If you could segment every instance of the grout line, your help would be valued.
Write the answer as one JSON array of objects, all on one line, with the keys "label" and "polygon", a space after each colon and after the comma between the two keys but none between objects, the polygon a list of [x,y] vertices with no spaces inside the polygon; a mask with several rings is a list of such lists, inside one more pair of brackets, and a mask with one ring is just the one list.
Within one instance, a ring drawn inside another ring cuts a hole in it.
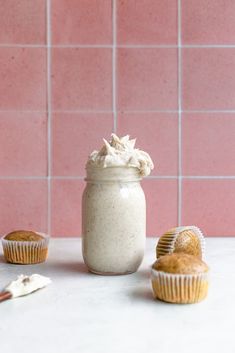
[{"label": "grout line", "polygon": [[234,180],[235,178],[235,176],[184,176],[181,178],[186,179],[195,179],[193,180],[202,179],[200,180],[207,179],[216,179],[227,180],[229,179]]},{"label": "grout line", "polygon": [[[172,44],[166,45],[168,44],[158,44],[148,45],[142,44],[144,45],[132,44],[125,44],[127,45],[118,44],[117,47],[120,48],[141,48],[145,49],[150,48],[157,48],[155,49],[167,48],[171,49],[175,48],[177,49],[178,48],[178,44],[176,45]],[[181,44],[181,48],[224,48],[235,48],[235,43],[234,45],[212,44]],[[180,6],[181,8],[181,3]],[[180,16],[181,18],[181,13]]]},{"label": "grout line", "polygon": [[234,114],[235,112],[235,110],[182,110],[182,112],[187,114],[189,113],[193,113],[191,114],[198,113],[198,114],[205,113],[203,114],[208,113],[230,113]]},{"label": "grout line", "polygon": [[20,44],[14,43],[10,44],[10,43],[8,44],[0,44],[0,48],[45,48],[46,50],[47,46],[48,45],[40,44]]},{"label": "grout line", "polygon": [[112,28],[113,34],[112,53],[112,94],[113,92],[112,98],[113,118],[113,132],[116,133],[117,129],[117,113],[116,94],[116,47],[116,0],[113,0],[112,3]]},{"label": "grout line", "polygon": [[50,46],[53,48],[82,48],[80,49],[84,48],[86,49],[93,48],[100,48],[100,49],[104,48],[112,49],[113,45],[111,44],[56,44],[58,45],[54,44]]},{"label": "grout line", "polygon": [[24,113],[28,114],[32,113],[43,114],[47,113],[47,110],[0,110],[0,113]]},{"label": "grout line", "polygon": [[[178,44],[154,44],[150,45],[144,44],[117,44],[116,47],[121,48],[134,49],[143,48],[143,49],[154,48],[158,49],[165,48],[173,49],[174,48],[178,48]],[[113,48],[113,44],[54,44],[49,46],[52,48],[87,48],[85,49],[94,48],[108,48],[112,49]],[[235,44],[184,44],[180,46],[183,48],[229,48],[235,48]],[[2,43],[1,45],[0,43],[0,48],[15,48],[43,48],[47,49],[47,45],[43,44],[29,44],[19,43],[21,44],[15,43],[5,43],[7,44]],[[117,0],[113,0],[113,5],[116,1]]]},{"label": "grout line", "polygon": [[49,235],[51,232],[51,115],[52,117],[51,110],[51,0],[47,0],[47,99],[48,121],[48,127],[47,131],[48,137],[48,179],[47,177],[48,183],[48,200],[47,198],[48,204],[48,217],[47,221],[48,233]]},{"label": "grout line", "polygon": [[[229,176],[218,176],[220,175],[212,176],[185,176],[181,175],[181,179],[188,180],[235,180],[235,175]],[[6,179],[13,180],[48,180],[49,178],[48,176],[0,176],[0,180],[8,180]],[[85,178],[85,174],[84,176],[50,176],[51,181],[52,180],[82,180]],[[177,179],[180,178],[176,175],[169,176],[169,175],[153,175],[145,177],[145,179]]]},{"label": "grout line", "polygon": [[170,45],[164,44],[156,44],[151,45],[139,44],[118,44],[117,47],[119,48],[136,49],[141,48],[145,49],[152,48],[157,48],[161,49],[162,48],[177,49],[178,45],[176,44],[168,44]]},{"label": "grout line", "polygon": [[151,175],[144,178],[147,179],[178,179],[178,176],[163,176],[159,175],[157,176]]},{"label": "grout line", "polygon": [[233,44],[185,44],[181,46],[183,47],[181,48],[235,48],[235,45]]},{"label": "grout line", "polygon": [[[66,113],[77,114],[98,114],[113,113],[113,110],[55,110],[51,109],[51,112],[54,113],[61,114]],[[135,114],[150,113],[178,113],[178,110],[125,110],[121,110],[122,109],[115,111],[125,114],[131,113]],[[217,113],[234,114],[235,110],[185,110],[181,109],[181,112],[187,114],[204,114],[208,113],[219,114]],[[24,113],[28,114],[32,113],[43,114],[47,113],[47,110],[1,110],[0,108],[0,113]]]},{"label": "grout line", "polygon": [[[183,179],[203,180],[209,179],[208,180],[214,179],[225,180],[229,180],[229,179],[233,180],[235,179],[235,175],[229,176],[217,176],[219,175],[213,176],[187,176],[181,175],[180,178]],[[177,179],[180,177],[176,175],[175,176],[161,175],[163,176],[159,175],[161,176],[149,176],[145,178],[148,179]]]},{"label": "grout line", "polygon": [[45,176],[0,176],[0,180],[8,180],[6,179],[13,180],[45,180],[49,179]]},{"label": "grout line", "polygon": [[68,113],[71,114],[108,114],[113,113],[113,110],[52,110],[53,113],[60,114]]},{"label": "grout line", "polygon": [[53,179],[58,180],[85,180],[83,179],[87,176],[83,175],[85,176],[53,176]]},{"label": "grout line", "polygon": [[0,176],[0,180],[8,180],[6,179],[13,180],[46,180],[48,181],[53,179],[54,180],[82,180],[86,177],[84,176]]},{"label": "grout line", "polygon": [[118,112],[125,114],[131,113],[130,114],[134,113],[132,114],[151,113],[178,113],[178,110],[159,110],[161,109],[157,110],[156,109],[154,110],[147,110],[149,109],[143,110],[128,110],[124,109],[126,110],[118,110]]},{"label": "grout line", "polygon": [[182,225],[181,224],[182,218],[182,96],[181,87],[182,81],[181,83],[182,77],[181,66],[182,62],[181,51],[181,0],[178,0],[178,226]]}]

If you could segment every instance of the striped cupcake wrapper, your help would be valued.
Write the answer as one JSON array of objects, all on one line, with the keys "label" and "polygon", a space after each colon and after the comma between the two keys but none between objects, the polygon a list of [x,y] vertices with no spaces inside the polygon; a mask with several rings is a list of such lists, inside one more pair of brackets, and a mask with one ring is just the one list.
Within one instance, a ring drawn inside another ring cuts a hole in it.
[{"label": "striped cupcake wrapper", "polygon": [[202,301],[207,295],[208,291],[209,273],[195,274],[174,274],[158,271],[152,268],[151,275],[152,286],[154,297],[163,301],[174,303],[180,303],[184,304],[191,303],[196,303]]},{"label": "striped cupcake wrapper", "polygon": [[202,259],[206,258],[205,257],[205,238],[203,234],[199,228],[195,226],[183,226],[181,227],[177,227],[172,229],[167,232],[162,236],[160,238],[158,242],[156,251],[157,255],[157,258],[173,252],[175,247],[175,243],[178,236],[182,231],[193,231],[193,232],[198,238],[200,242],[202,255]]},{"label": "striped cupcake wrapper", "polygon": [[42,262],[46,260],[48,253],[49,236],[43,233],[37,233],[45,238],[39,241],[10,241],[5,238],[6,234],[2,238],[2,243],[4,255],[7,261],[11,263],[26,264],[34,264]]}]

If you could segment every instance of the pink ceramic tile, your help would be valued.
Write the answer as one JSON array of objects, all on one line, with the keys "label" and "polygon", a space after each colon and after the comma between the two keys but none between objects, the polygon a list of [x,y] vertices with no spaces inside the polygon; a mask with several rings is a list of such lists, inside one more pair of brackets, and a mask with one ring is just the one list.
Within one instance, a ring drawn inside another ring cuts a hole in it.
[{"label": "pink ceramic tile", "polygon": [[183,108],[187,110],[193,109],[194,110],[218,110],[235,109],[235,48],[188,48],[183,50],[183,65],[182,72],[183,76],[182,80],[183,98]]},{"label": "pink ceramic tile", "polygon": [[54,44],[110,44],[112,41],[112,0],[94,0],[90,1],[84,0],[52,0],[52,39]]},{"label": "pink ceramic tile", "polygon": [[131,48],[127,49],[118,49],[118,69],[117,73],[118,93],[118,106],[119,110],[140,110],[177,109],[177,52],[175,49],[157,48],[150,48],[146,49],[140,48]]},{"label": "pink ceramic tile", "polygon": [[52,137],[53,145],[53,175],[61,176],[68,175],[68,176],[85,175],[85,165],[88,155],[95,149],[99,149],[103,144],[102,137],[109,138],[112,131],[113,121],[113,117],[111,113],[90,114],[64,113],[59,113],[57,114],[53,114],[53,139]]},{"label": "pink ceramic tile", "polygon": [[123,44],[176,44],[177,40],[177,0],[117,0],[117,29],[118,43]]},{"label": "pink ceramic tile", "polygon": [[4,234],[16,229],[30,229],[43,232],[47,232],[47,180],[24,180],[16,179],[14,180],[0,180],[0,233]]},{"label": "pink ceramic tile", "polygon": [[121,135],[130,134],[132,138],[137,138],[136,146],[148,152],[153,160],[155,167],[152,175],[177,175],[178,169],[178,123],[177,114],[161,113],[120,113],[118,116],[118,133]]},{"label": "pink ceramic tile", "polygon": [[81,110],[90,110],[94,109],[106,110],[111,109],[112,105],[112,53],[111,49],[97,48],[54,48],[52,54],[52,94],[53,108],[57,110],[61,109],[68,110],[78,109]]},{"label": "pink ceramic tile", "polygon": [[82,193],[85,186],[85,182],[81,180],[52,180],[52,217],[51,221],[52,225],[52,236],[77,236],[81,235],[81,211]]},{"label": "pink ceramic tile", "polygon": [[0,109],[5,110],[46,110],[46,50],[42,48],[5,48],[1,47],[0,52]]},{"label": "pink ceramic tile", "polygon": [[35,0],[31,1],[27,0],[0,0],[0,44],[45,44],[46,40],[46,0]]},{"label": "pink ceramic tile", "polygon": [[147,205],[147,236],[158,236],[162,234],[167,230],[172,227],[177,226],[177,186],[178,184],[176,179],[145,179],[142,184],[145,192]]},{"label": "pink ceramic tile", "polygon": [[4,113],[0,112],[0,176],[41,176],[47,174],[47,122],[46,115],[42,113]]},{"label": "pink ceramic tile", "polygon": [[235,202],[235,180],[183,180],[183,199],[182,222],[184,224],[195,224],[203,230],[207,236],[235,236],[235,220],[234,216]]},{"label": "pink ceramic tile", "polygon": [[183,150],[183,175],[235,175],[235,114],[224,114],[218,113],[212,114],[206,113],[208,114],[183,114],[183,134],[182,138]]},{"label": "pink ceramic tile", "polygon": [[234,19],[235,15],[235,0],[182,0],[182,42],[188,44],[235,44],[235,23]]}]

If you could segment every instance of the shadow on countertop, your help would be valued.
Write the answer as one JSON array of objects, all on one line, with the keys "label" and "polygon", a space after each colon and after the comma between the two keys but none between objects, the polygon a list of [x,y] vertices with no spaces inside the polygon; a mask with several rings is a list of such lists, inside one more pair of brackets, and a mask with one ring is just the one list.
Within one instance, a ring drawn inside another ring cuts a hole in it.
[{"label": "shadow on countertop", "polygon": [[89,272],[85,264],[82,262],[72,261],[74,262],[65,262],[49,263],[51,262],[45,263],[47,270],[54,271],[62,273],[75,273],[79,274],[84,273],[88,274]]},{"label": "shadow on countertop", "polygon": [[3,254],[0,254],[0,263],[7,263],[7,260],[6,262],[5,258]]},{"label": "shadow on countertop", "polygon": [[140,287],[136,288],[130,293],[133,298],[134,299],[143,301],[141,300],[145,299],[143,300],[153,301],[154,299],[151,290],[151,288],[147,287]]},{"label": "shadow on countertop", "polygon": [[140,269],[135,273],[134,274],[135,276],[141,279],[150,279],[150,270],[148,269]]}]

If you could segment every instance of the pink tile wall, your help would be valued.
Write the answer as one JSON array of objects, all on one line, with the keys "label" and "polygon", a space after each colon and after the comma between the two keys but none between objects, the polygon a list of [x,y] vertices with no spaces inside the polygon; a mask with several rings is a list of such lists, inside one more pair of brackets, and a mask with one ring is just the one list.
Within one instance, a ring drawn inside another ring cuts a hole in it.
[{"label": "pink tile wall", "polygon": [[143,181],[147,199],[147,235],[159,235],[169,228],[178,224],[196,224],[209,236],[235,236],[235,0],[33,0],[0,0],[0,234],[16,228],[29,228],[50,233],[54,236],[79,236],[81,232],[81,197],[84,186],[84,165],[89,152],[100,146],[102,137],[108,138],[112,131],[137,137],[137,145],[150,153],[156,166],[151,176]]}]

